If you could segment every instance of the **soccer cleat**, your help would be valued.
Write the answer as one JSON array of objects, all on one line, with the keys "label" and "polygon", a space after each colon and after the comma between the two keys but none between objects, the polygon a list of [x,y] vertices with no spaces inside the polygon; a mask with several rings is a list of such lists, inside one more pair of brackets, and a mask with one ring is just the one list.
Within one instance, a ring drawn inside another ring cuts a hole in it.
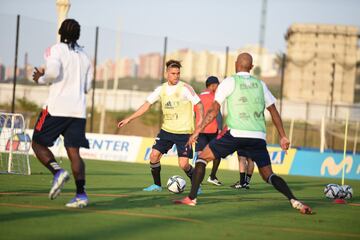
[{"label": "soccer cleat", "polygon": [[155,184],[153,184],[148,187],[143,189],[143,191],[154,192],[160,192],[162,191],[162,187]]},{"label": "soccer cleat", "polygon": [[193,200],[188,197],[185,197],[185,198],[177,200],[172,201],[175,203],[173,204],[180,204],[192,206],[195,206],[197,203],[196,199],[193,199]]},{"label": "soccer cleat", "polygon": [[82,193],[84,194],[76,194],[76,196],[68,203],[64,206],[71,208],[83,208],[87,206],[89,201],[86,193]]},{"label": "soccer cleat", "polygon": [[311,208],[308,206],[297,200],[292,199],[290,202],[291,202],[292,207],[300,211],[300,213],[305,214],[311,214],[313,213]]},{"label": "soccer cleat", "polygon": [[212,179],[210,176],[209,176],[207,180],[207,182],[211,183],[212,184],[217,186],[221,186],[222,184],[216,177]]},{"label": "soccer cleat", "polygon": [[247,183],[245,183],[241,185],[239,180],[238,182],[237,180],[237,182],[230,186],[231,188],[238,189],[248,189],[250,188]]},{"label": "soccer cleat", "polygon": [[61,190],[66,182],[70,179],[70,175],[69,174],[66,170],[62,169],[61,168],[54,176],[52,186],[49,193],[49,199],[53,200],[60,194]]}]

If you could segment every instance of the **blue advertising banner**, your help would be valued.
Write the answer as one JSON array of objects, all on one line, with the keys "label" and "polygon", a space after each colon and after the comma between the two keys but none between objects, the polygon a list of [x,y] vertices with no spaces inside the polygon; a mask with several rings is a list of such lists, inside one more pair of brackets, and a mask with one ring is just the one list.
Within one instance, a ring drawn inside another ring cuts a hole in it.
[{"label": "blue advertising banner", "polygon": [[360,180],[360,155],[352,155],[350,154],[343,158],[343,154],[339,153],[321,153],[316,151],[302,150],[297,150],[289,175],[315,176],[322,177],[342,178],[342,172],[344,167],[345,173],[345,179],[353,179]]}]

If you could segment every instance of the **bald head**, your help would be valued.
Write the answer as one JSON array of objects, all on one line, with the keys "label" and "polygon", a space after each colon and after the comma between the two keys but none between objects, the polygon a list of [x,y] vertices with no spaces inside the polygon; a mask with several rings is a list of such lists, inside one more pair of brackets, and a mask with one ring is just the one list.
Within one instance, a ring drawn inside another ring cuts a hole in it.
[{"label": "bald head", "polygon": [[244,71],[249,73],[253,66],[253,61],[252,56],[248,53],[242,53],[238,55],[236,63],[236,72],[240,72]]}]

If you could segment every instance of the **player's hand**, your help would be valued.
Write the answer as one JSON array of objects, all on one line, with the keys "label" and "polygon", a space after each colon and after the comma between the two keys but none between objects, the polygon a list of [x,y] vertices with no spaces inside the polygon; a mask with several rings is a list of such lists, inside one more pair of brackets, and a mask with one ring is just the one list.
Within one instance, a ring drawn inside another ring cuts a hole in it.
[{"label": "player's hand", "polygon": [[223,137],[224,135],[228,130],[227,126],[222,129],[224,130],[219,131],[217,136],[216,139],[219,139]]},{"label": "player's hand", "polygon": [[118,121],[117,127],[120,128],[124,126],[130,122],[130,119],[125,119],[123,120],[119,122]]},{"label": "player's hand", "polygon": [[280,140],[280,145],[282,149],[283,150],[285,151],[289,149],[290,143],[290,141],[286,138],[288,137],[282,137]]},{"label": "player's hand", "polygon": [[199,133],[195,132],[189,137],[189,139],[185,146],[191,146],[195,143],[197,143],[197,138],[198,140]]},{"label": "player's hand", "polygon": [[42,68],[39,69],[35,67],[34,69],[33,76],[33,80],[37,83],[38,83],[38,79],[45,74],[45,70]]}]

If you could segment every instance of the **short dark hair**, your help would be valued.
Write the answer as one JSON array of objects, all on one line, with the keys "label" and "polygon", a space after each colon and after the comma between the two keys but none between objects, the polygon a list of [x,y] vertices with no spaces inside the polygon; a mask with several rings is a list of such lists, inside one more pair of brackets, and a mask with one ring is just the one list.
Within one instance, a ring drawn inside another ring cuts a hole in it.
[{"label": "short dark hair", "polygon": [[58,32],[61,37],[60,36],[60,41],[64,43],[70,44],[71,48],[74,48],[77,44],[77,40],[79,39],[80,35],[80,25],[76,20],[72,19],[67,19],[63,21],[60,28],[59,28]]},{"label": "short dark hair", "polygon": [[206,87],[208,87],[212,84],[218,84],[220,83],[217,77],[213,76],[209,76],[211,77],[208,77],[205,84],[206,84]]},{"label": "short dark hair", "polygon": [[178,68],[180,69],[182,66],[180,62],[181,61],[173,60],[172,59],[166,62],[166,67],[169,68],[173,68],[171,67]]}]

